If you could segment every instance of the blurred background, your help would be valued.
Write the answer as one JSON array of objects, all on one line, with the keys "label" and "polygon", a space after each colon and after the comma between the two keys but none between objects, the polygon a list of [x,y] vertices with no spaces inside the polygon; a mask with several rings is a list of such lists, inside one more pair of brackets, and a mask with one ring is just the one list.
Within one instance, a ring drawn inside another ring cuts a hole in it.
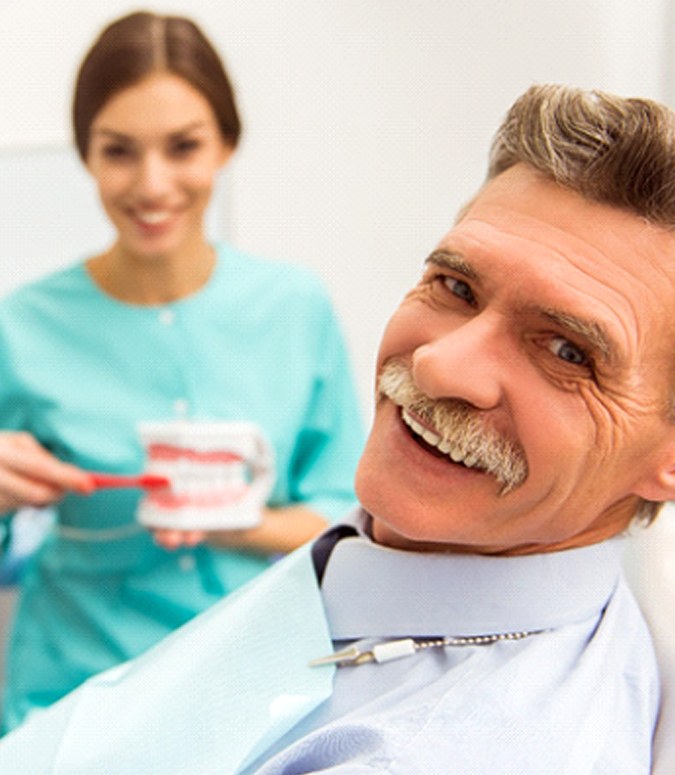
[{"label": "blurred background", "polygon": [[533,82],[556,81],[675,101],[675,0],[386,0],[199,0],[141,4],[109,0],[104,4],[88,0],[4,0],[0,40],[1,98],[0,102],[0,292],[98,249],[109,234],[87,179],[70,148],[70,91],[80,60],[100,27],[117,16],[139,8],[190,15],[202,25],[221,52],[237,88],[244,125],[243,142],[222,183],[212,214],[213,230],[247,250],[312,266],[323,277],[337,306],[351,350],[366,417],[371,413],[372,364],[383,325],[405,290],[416,280],[424,257],[449,228],[455,211],[482,182],[489,139],[510,103]]},{"label": "blurred background", "polygon": [[[510,103],[533,82],[553,81],[606,89],[627,96],[647,96],[675,105],[675,0],[385,0],[199,0],[141,4],[111,0],[101,4],[90,0],[4,0],[0,40],[0,295],[30,279],[103,248],[110,234],[87,176],[70,147],[69,100],[75,73],[85,51],[105,23],[129,11],[143,9],[188,15],[199,22],[220,51],[237,90],[244,126],[243,143],[220,183],[210,216],[211,231],[254,253],[309,265],[322,277],[334,299],[350,347],[365,418],[370,420],[373,364],[382,327],[401,297],[418,277],[424,258],[451,225],[456,209],[482,184],[489,140]],[[13,592],[0,592],[0,644]]]}]

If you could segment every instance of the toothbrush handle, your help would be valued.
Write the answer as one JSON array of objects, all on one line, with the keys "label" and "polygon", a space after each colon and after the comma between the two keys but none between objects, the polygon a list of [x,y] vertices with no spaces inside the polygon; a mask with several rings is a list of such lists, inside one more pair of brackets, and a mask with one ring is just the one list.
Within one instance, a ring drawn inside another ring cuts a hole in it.
[{"label": "toothbrush handle", "polygon": [[152,489],[170,487],[170,481],[165,477],[151,474],[133,475],[120,475],[92,472],[90,475],[91,481],[95,488],[131,488]]}]

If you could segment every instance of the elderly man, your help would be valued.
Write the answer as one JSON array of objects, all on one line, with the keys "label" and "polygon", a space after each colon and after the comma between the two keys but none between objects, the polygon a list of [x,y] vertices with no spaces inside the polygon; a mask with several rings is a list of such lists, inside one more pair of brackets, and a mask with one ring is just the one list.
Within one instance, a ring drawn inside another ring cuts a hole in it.
[{"label": "elderly man", "polygon": [[649,635],[621,573],[622,534],[632,522],[653,520],[660,502],[675,498],[675,422],[673,341],[675,336],[675,114],[659,104],[553,86],[531,88],[511,108],[493,144],[488,180],[426,260],[423,278],[402,303],[385,330],[378,361],[378,392],[374,424],[356,476],[362,510],[142,657],[96,678],[16,731],[0,745],[0,771],[12,772],[371,773],[647,773],[658,704],[658,681]]}]

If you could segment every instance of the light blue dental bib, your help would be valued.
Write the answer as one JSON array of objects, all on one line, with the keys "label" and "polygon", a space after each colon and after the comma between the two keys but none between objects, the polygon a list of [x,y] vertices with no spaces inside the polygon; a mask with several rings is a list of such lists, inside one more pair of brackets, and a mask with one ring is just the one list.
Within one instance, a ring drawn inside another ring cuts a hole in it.
[{"label": "light blue dental bib", "polygon": [[121,775],[168,772],[175,773],[217,772],[221,775],[235,775],[331,694],[334,667],[309,668],[308,661],[333,650],[310,552],[308,545],[282,560],[248,585],[205,612],[140,657],[98,675],[47,710],[39,712],[0,742],[0,773],[70,775],[112,772]]}]

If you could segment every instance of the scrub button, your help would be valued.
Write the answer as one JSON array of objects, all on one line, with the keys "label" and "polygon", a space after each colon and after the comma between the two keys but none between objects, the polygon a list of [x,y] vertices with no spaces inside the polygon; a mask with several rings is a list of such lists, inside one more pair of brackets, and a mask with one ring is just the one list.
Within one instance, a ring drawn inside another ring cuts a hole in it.
[{"label": "scrub button", "polygon": [[196,561],[194,555],[185,553],[179,556],[178,561],[179,569],[185,572],[193,571],[196,565]]},{"label": "scrub button", "polygon": [[163,309],[159,314],[159,319],[161,323],[167,326],[172,325],[175,321],[175,313],[170,309]]},{"label": "scrub button", "polygon": [[177,416],[182,418],[187,417],[189,410],[189,404],[188,400],[183,398],[179,398],[174,401],[173,406],[174,412]]}]

